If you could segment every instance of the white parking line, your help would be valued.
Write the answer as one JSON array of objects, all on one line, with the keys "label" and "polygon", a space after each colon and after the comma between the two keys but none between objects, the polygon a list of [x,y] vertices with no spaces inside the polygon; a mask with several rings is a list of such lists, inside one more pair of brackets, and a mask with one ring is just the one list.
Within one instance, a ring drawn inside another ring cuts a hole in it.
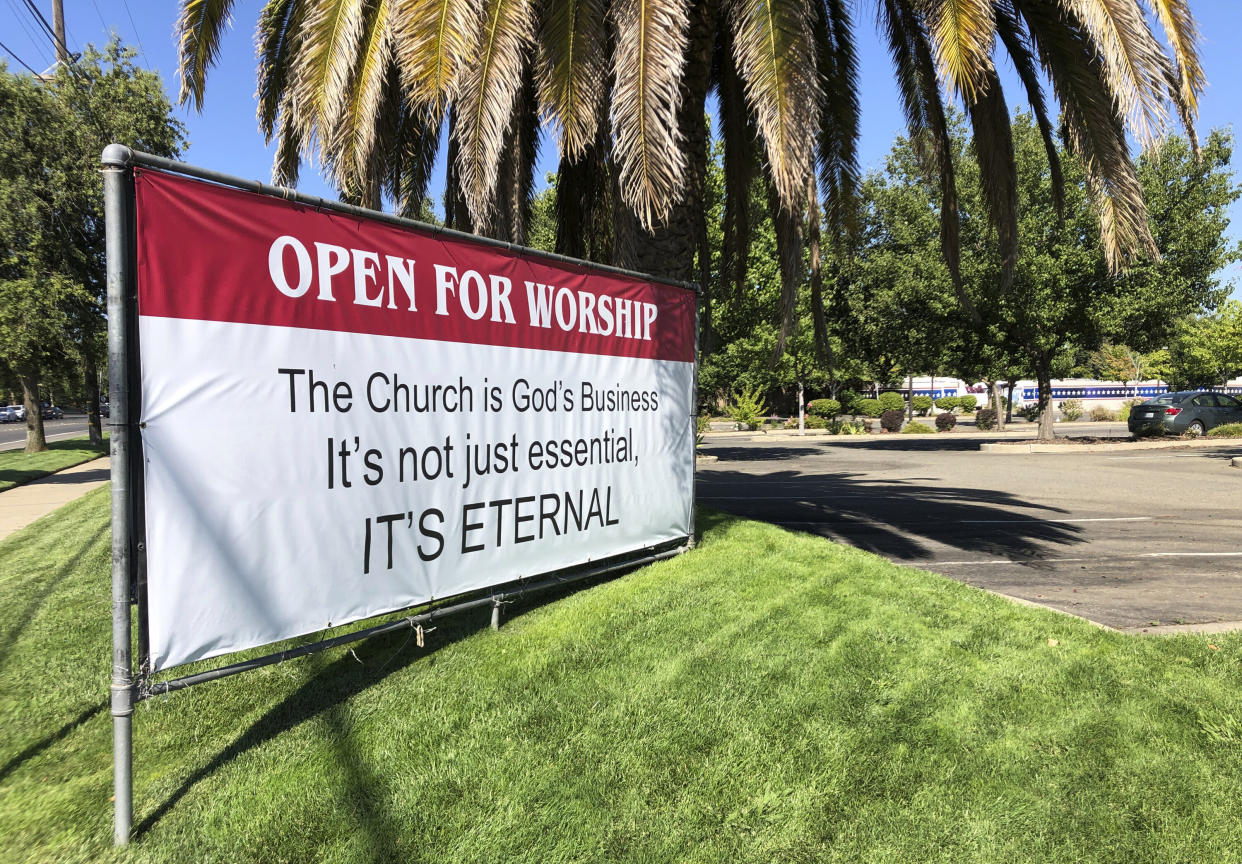
[{"label": "white parking line", "polygon": [[1085,517],[1079,518],[1041,519],[1037,518],[992,520],[959,520],[964,524],[1019,524],[1045,522],[1058,523],[1112,522],[1152,521],[1153,517]]}]

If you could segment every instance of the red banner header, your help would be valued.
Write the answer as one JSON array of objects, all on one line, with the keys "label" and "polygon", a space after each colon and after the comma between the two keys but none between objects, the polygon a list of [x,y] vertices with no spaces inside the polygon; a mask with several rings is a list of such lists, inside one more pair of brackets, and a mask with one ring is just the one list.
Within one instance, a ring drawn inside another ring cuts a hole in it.
[{"label": "red banner header", "polygon": [[691,291],[459,239],[384,223],[146,169],[135,169],[139,315],[337,331],[465,343],[689,362],[694,360],[695,297]]}]

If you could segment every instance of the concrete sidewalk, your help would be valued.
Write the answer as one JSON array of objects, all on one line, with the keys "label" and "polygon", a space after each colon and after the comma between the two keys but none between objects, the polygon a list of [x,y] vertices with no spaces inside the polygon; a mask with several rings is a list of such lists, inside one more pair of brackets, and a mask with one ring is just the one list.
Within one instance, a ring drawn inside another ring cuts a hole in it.
[{"label": "concrete sidewalk", "polygon": [[103,457],[61,471],[28,483],[0,492],[0,541],[34,521],[109,481],[109,457]]}]

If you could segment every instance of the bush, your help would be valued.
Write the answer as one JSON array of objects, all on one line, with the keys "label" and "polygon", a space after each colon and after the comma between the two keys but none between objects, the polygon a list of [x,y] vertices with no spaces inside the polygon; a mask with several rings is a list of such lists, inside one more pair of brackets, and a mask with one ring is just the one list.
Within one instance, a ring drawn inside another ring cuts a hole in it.
[{"label": "bush", "polygon": [[1138,398],[1127,400],[1123,402],[1121,407],[1118,412],[1118,421],[1128,421],[1133,407],[1137,405],[1142,404],[1145,400]]},{"label": "bush", "polygon": [[1242,437],[1242,423],[1229,423],[1217,427],[1208,432],[1208,437]]},{"label": "bush", "polygon": [[1097,405],[1091,409],[1090,416],[1091,421],[1100,422],[1116,421],[1118,416],[1116,412],[1103,406]]},{"label": "bush", "polygon": [[841,411],[841,402],[831,398],[812,400],[807,406],[807,412],[811,415],[822,418],[831,418],[837,416]]},{"label": "bush", "polygon": [[933,401],[932,397],[924,395],[915,395],[912,400],[913,410],[920,416],[926,416],[933,406]]},{"label": "bush", "polygon": [[952,430],[956,424],[956,417],[952,412],[936,415],[935,421],[936,427],[938,432],[947,432]]},{"label": "bush", "polygon": [[869,433],[869,423],[862,421],[852,421],[832,420],[827,423],[827,430],[832,434],[855,435]]},{"label": "bush", "polygon": [[880,417],[881,427],[888,432],[900,432],[904,419],[904,411],[896,409],[891,409],[882,411]]},{"label": "bush", "polygon": [[1078,420],[1083,415],[1083,408],[1081,400],[1077,399],[1070,399],[1058,403],[1058,409],[1065,420],[1072,422]]},{"label": "bush", "polygon": [[952,411],[960,405],[960,398],[955,396],[947,396],[935,399],[935,406],[943,411]]},{"label": "bush", "polygon": [[931,427],[925,424],[913,420],[902,429],[902,434],[933,434],[935,430]]},{"label": "bush", "polygon": [[1135,438],[1163,437],[1168,434],[1167,430],[1162,426],[1145,426],[1139,429],[1135,434]]},{"label": "bush", "polygon": [[710,428],[710,418],[706,415],[698,415],[696,418],[696,447],[700,445],[703,441],[705,432]]},{"label": "bush", "polygon": [[857,404],[861,397],[856,392],[849,390],[843,390],[838,394],[840,403],[844,412],[852,414],[859,414]]},{"label": "bush", "polygon": [[769,412],[763,401],[761,391],[757,388],[746,388],[736,395],[728,410],[729,417],[749,430],[756,430]]},{"label": "bush", "polygon": [[1036,403],[1024,405],[1017,409],[1016,413],[1024,419],[1030,422],[1034,422],[1038,420],[1040,412]]},{"label": "bush", "polygon": [[871,418],[879,417],[883,409],[878,399],[870,398],[860,398],[856,400],[853,413],[859,414]]},{"label": "bush", "polygon": [[994,409],[986,408],[978,411],[976,417],[976,426],[981,431],[987,431],[993,429],[997,426],[997,413]]},{"label": "bush", "polygon": [[889,391],[880,394],[878,399],[882,412],[891,411],[895,410],[904,412],[905,408],[905,401],[902,395],[897,392]]},{"label": "bush", "polygon": [[963,413],[974,413],[976,409],[978,402],[977,398],[973,395],[965,395],[960,397],[959,396],[960,406]]}]

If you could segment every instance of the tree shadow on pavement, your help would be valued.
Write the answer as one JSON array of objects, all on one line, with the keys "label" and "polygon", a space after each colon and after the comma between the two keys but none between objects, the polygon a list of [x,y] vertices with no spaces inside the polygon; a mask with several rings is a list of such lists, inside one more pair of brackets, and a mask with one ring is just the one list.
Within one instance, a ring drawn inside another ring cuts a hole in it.
[{"label": "tree shadow on pavement", "polygon": [[[1086,541],[1080,527],[1055,520],[1067,510],[1031,503],[1004,491],[926,484],[916,479],[885,480],[844,472],[806,474],[793,471],[768,472],[761,475],[738,471],[709,470],[698,474],[697,499],[701,505],[815,534],[900,561],[915,561],[928,558],[934,544],[943,544],[974,555],[1026,560],[1047,552],[1049,546],[1065,546]],[[756,450],[747,448],[745,459],[780,459],[776,454],[756,456]]]}]

